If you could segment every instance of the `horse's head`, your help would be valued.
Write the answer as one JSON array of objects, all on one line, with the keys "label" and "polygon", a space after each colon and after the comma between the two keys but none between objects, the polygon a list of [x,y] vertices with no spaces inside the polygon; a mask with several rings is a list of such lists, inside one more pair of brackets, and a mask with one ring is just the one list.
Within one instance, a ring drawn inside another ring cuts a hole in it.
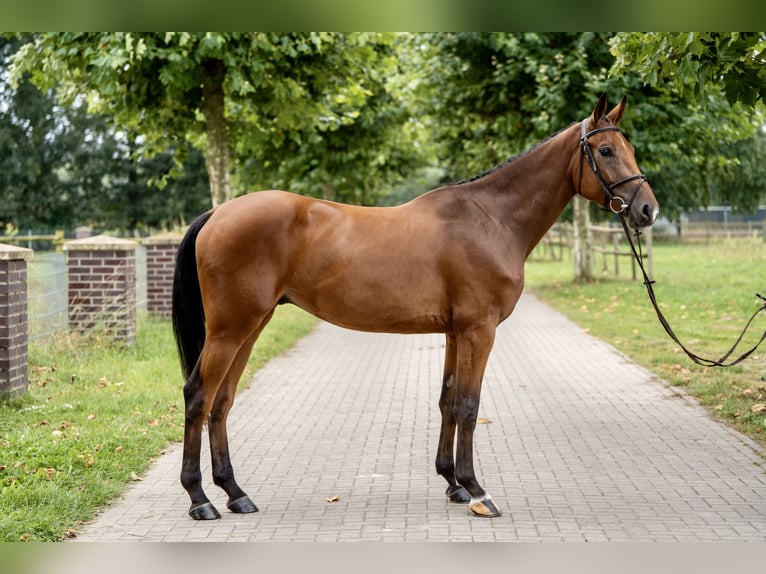
[{"label": "horse's head", "polygon": [[640,171],[636,162],[633,146],[629,143],[617,126],[624,113],[626,102],[626,97],[607,114],[607,103],[605,93],[600,98],[591,116],[581,123],[578,165],[573,174],[577,191],[586,198],[599,203],[615,213],[627,216],[632,226],[639,227],[652,225],[656,220],[659,210],[659,205],[646,178]]}]

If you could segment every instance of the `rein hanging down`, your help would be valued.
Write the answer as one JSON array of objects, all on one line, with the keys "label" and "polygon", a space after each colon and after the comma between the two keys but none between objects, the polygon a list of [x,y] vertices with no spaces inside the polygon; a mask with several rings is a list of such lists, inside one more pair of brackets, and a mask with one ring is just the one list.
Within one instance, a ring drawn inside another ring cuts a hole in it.
[{"label": "rein hanging down", "polygon": [[[738,364],[755,352],[760,345],[766,338],[766,329],[755,345],[734,359],[728,360],[736,350],[753,321],[759,313],[766,310],[766,298],[756,292],[756,296],[764,302],[752,315],[734,343],[719,359],[712,359],[703,357],[691,351],[683,344],[675,333],[659,307],[653,286],[655,281],[650,279],[644,267],[640,239],[640,232],[637,228],[632,235],[629,229],[624,216],[621,212],[618,215],[631,248],[634,257],[637,262],[643,277],[643,283],[646,288],[648,295],[659,321],[668,335],[684,352],[692,361],[701,366],[714,367],[730,367]],[[635,234],[635,243],[632,239]]]}]

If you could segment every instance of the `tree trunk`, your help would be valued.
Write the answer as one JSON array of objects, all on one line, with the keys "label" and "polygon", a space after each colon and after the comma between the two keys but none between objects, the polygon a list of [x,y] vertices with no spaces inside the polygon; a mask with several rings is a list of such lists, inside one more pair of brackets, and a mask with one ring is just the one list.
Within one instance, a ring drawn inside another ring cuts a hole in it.
[{"label": "tree trunk", "polygon": [[222,60],[215,59],[207,59],[202,64],[204,75],[202,90],[202,113],[205,119],[206,133],[206,146],[205,163],[209,178],[212,203],[213,207],[231,199],[231,186],[229,172],[229,164],[230,158],[227,129],[224,111],[224,96],[223,85],[226,74],[226,67]]},{"label": "tree trunk", "polygon": [[579,195],[574,198],[573,207],[573,226],[574,248],[575,276],[575,280],[581,282],[588,282],[593,280],[593,269],[591,253],[591,238],[589,228],[590,222],[588,201]]}]

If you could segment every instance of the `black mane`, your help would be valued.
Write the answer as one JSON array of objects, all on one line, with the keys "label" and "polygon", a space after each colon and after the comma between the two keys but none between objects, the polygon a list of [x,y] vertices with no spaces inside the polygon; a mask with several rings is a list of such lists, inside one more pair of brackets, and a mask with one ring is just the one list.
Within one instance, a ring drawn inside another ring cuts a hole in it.
[{"label": "black mane", "polygon": [[575,122],[560,130],[554,134],[539,142],[527,150],[515,155],[490,169],[480,174],[469,179],[463,180],[453,185],[461,185],[474,182],[492,174],[518,159],[527,155],[557,136],[569,129],[578,122]]}]

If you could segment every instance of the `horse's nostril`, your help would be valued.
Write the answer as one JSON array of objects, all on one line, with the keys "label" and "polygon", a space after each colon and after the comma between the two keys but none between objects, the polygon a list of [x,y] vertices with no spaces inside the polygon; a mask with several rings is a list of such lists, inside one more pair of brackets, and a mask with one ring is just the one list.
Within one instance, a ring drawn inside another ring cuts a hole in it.
[{"label": "horse's nostril", "polygon": [[653,223],[654,217],[654,211],[648,203],[643,206],[642,212],[642,216],[645,224],[649,224]]}]

